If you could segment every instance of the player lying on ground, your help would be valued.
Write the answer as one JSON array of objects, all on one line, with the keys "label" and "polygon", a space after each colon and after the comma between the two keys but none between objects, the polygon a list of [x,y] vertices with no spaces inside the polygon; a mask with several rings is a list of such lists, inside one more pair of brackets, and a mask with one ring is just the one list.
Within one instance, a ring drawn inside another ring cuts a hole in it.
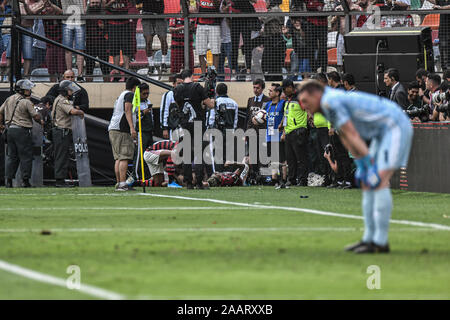
[{"label": "player lying on ground", "polygon": [[[389,252],[388,235],[389,222],[392,209],[392,199],[389,182],[395,170],[407,165],[412,140],[413,132],[410,120],[396,103],[381,97],[361,92],[348,92],[324,87],[318,82],[313,80],[304,83],[299,92],[299,101],[310,113],[321,112],[332,123],[333,127],[339,130],[341,139],[345,147],[354,155],[357,168],[355,178],[361,185],[363,190],[362,205],[365,227],[364,234],[362,240],[356,244],[347,247],[346,250],[360,253]],[[370,148],[365,144],[367,140],[371,141]]]},{"label": "player lying on ground", "polygon": [[245,157],[242,163],[232,162],[227,161],[224,165],[226,167],[236,166],[238,168],[233,172],[216,172],[206,181],[208,182],[203,182],[204,186],[215,187],[221,187],[242,186],[246,180],[249,172],[248,159]]},{"label": "player lying on ground", "polygon": [[151,174],[152,178],[151,182],[151,186],[156,187],[156,186],[167,187],[167,183],[164,179],[164,162],[173,165],[172,159],[175,158],[175,152],[174,150],[178,143],[173,141],[167,140],[160,140],[162,141],[155,142],[152,146],[148,147],[144,153],[144,161],[146,162]]}]

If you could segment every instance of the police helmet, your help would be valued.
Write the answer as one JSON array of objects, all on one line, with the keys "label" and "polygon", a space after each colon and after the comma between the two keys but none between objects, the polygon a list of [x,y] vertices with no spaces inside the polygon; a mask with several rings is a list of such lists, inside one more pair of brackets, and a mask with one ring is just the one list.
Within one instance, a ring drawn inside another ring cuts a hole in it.
[{"label": "police helmet", "polygon": [[60,82],[59,87],[59,92],[64,95],[67,96],[68,94],[68,90],[71,90],[73,94],[81,90],[81,89],[77,84],[72,81],[68,80],[64,80]]},{"label": "police helmet", "polygon": [[15,85],[15,91],[19,93],[24,93],[24,90],[29,90],[31,91],[34,86],[35,88],[35,84],[31,81],[27,79],[20,79],[22,80],[18,80]]}]

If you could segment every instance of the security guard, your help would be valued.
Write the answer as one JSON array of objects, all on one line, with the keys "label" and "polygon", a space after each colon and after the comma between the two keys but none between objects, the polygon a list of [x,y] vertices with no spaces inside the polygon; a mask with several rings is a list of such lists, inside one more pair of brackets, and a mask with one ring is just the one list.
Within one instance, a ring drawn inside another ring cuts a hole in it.
[{"label": "security guard", "polygon": [[69,161],[69,150],[70,146],[73,142],[72,133],[72,122],[71,115],[79,115],[82,119],[85,113],[81,110],[75,108],[69,100],[73,94],[79,91],[80,87],[70,80],[63,80],[59,85],[59,94],[53,104],[52,116],[53,126],[52,133],[55,155],[55,171],[56,187],[70,187],[64,183],[67,176]]},{"label": "security guard", "polygon": [[307,113],[300,105],[297,100],[294,84],[291,80],[285,79],[282,84],[282,87],[288,101],[285,105],[284,114],[284,132],[281,140],[285,142],[285,148],[288,167],[288,181],[285,186],[294,185],[307,186],[307,145],[308,141],[307,120]]},{"label": "security guard", "polygon": [[33,150],[31,133],[33,125],[32,119],[42,124],[40,116],[35,110],[33,104],[30,99],[31,91],[35,84],[28,79],[16,81],[15,89],[16,93],[8,98],[6,100],[0,108],[0,124],[2,131],[4,127],[1,123],[5,120],[5,124],[7,128],[7,149],[8,159],[6,165],[6,174],[7,178],[6,187],[11,189],[12,185],[12,181],[15,177],[19,164],[21,169],[23,182],[23,187],[32,187],[28,180],[31,178],[33,154]]}]

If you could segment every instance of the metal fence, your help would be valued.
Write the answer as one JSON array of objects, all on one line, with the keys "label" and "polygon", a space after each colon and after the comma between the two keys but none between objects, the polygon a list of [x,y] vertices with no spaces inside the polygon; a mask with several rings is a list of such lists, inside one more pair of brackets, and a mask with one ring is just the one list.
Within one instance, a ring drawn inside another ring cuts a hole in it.
[{"label": "metal fence", "polygon": [[226,0],[201,0],[197,1],[171,0],[160,1],[140,0],[136,2],[128,0],[47,0],[19,2],[15,0],[0,19],[2,25],[1,81],[8,81],[8,70],[14,34],[11,28],[15,23],[36,34],[111,63],[106,65],[23,34],[16,36],[19,46],[21,68],[15,74],[28,77],[35,81],[56,81],[65,70],[73,69],[79,81],[107,82],[124,81],[127,75],[110,65],[118,66],[161,81],[167,81],[170,76],[185,68],[191,68],[200,81],[208,66],[215,65],[221,81],[250,81],[256,78],[277,81],[287,77],[299,80],[307,74],[334,68],[341,72],[345,50],[343,35],[356,28],[380,28],[424,26],[431,26],[435,51],[436,72],[449,67],[449,26],[450,7],[440,7],[423,0],[376,1],[360,0],[356,2],[347,1],[340,4],[333,1],[275,0],[270,1]]}]

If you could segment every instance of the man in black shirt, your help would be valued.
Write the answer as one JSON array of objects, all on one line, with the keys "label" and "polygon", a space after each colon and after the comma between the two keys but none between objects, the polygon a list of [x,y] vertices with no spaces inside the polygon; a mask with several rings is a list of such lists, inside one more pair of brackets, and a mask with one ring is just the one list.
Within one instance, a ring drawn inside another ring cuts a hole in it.
[{"label": "man in black shirt", "polygon": [[[174,98],[177,105],[183,116],[180,122],[180,126],[185,132],[189,132],[191,139],[190,143],[191,147],[190,151],[190,162],[183,164],[184,178],[188,189],[192,189],[192,162],[194,159],[193,150],[194,152],[194,145],[196,140],[194,136],[194,123],[199,121],[202,129],[202,138],[201,136],[202,145],[206,145],[203,141],[203,134],[206,129],[205,126],[206,113],[205,106],[209,109],[215,108],[215,100],[208,98],[206,90],[198,83],[194,83],[192,79],[192,72],[189,70],[184,70],[181,74],[181,78],[183,79],[183,83],[177,86],[174,91]],[[197,157],[196,161],[201,163],[195,166],[196,180],[197,189],[203,189],[205,188],[202,183],[205,164],[202,154]]]}]

